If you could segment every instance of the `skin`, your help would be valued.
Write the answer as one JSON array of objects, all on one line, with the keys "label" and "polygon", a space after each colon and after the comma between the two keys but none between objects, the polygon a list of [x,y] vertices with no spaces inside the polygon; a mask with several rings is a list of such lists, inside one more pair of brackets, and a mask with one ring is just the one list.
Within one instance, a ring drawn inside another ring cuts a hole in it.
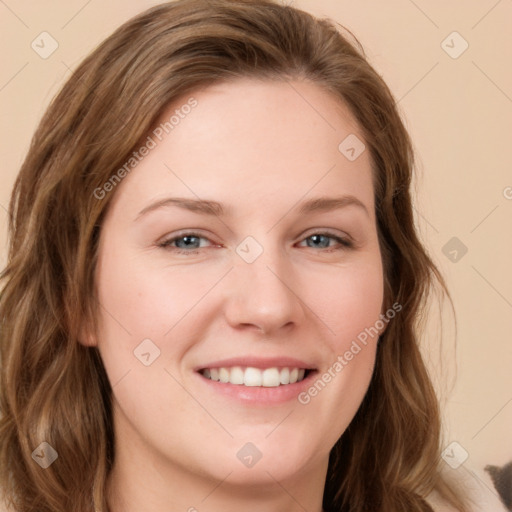
[{"label": "skin", "polygon": [[[117,187],[102,229],[96,278],[101,312],[98,322],[98,337],[84,336],[83,344],[98,346],[113,389],[113,408],[117,458],[108,484],[111,512],[228,511],[321,511],[329,451],[353,418],[366,392],[374,366],[376,339],[371,340],[306,406],[293,399],[281,405],[248,405],[213,391],[193,369],[208,362],[238,356],[290,356],[312,362],[321,376],[347,351],[358,334],[378,320],[383,304],[383,273],[375,220],[371,164],[368,150],[351,162],[337,148],[350,133],[364,139],[348,107],[317,85],[306,82],[262,81],[240,79],[193,92],[198,105],[157,145]],[[136,218],[146,206],[168,197],[211,199],[222,203],[229,212],[224,216],[206,215],[174,206],[161,207]],[[352,195],[364,205],[300,214],[298,204],[312,198]],[[246,263],[235,250],[248,235],[256,239],[264,251],[253,263]],[[162,351],[150,366],[144,366],[134,355],[134,350],[147,337]],[[254,443],[263,456],[251,469],[244,466],[235,454],[248,442]],[[185,231],[201,234],[192,249],[183,249],[183,239],[165,247],[158,245]],[[162,115],[163,121],[190,98],[190,94],[169,107]],[[332,236],[350,237],[355,246],[347,249]],[[329,237],[310,237],[329,230]],[[178,254],[180,248],[193,254]]]}]

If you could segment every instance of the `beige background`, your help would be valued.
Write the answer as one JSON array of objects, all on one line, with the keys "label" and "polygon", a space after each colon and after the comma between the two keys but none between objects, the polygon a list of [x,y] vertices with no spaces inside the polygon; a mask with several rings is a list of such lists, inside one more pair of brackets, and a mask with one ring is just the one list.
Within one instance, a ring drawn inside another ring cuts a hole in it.
[{"label": "beige background", "polygon": [[[460,462],[467,451],[468,459],[454,471],[485,487],[484,466],[489,463],[501,465],[512,458],[512,273],[510,269],[512,250],[512,31],[512,2],[508,0],[435,1],[391,0],[384,2],[365,0],[295,0],[294,5],[321,16],[329,16],[350,29],[363,44],[370,60],[391,87],[415,142],[419,168],[416,209],[419,227],[426,245],[447,279],[454,301],[458,322],[457,350],[455,358],[451,329],[446,329],[445,344],[440,354],[437,348],[439,330],[435,315],[431,316],[424,347],[440,390],[445,392],[446,445],[453,441],[459,443],[449,455]],[[3,64],[0,68],[0,92],[2,172],[0,178],[0,227],[2,267],[5,260],[7,207],[13,181],[29,145],[31,135],[46,106],[79,61],[123,21],[158,2],[143,0],[48,0],[44,2],[6,0],[0,2],[0,29]],[[30,46],[46,30],[60,45],[53,54],[44,60]],[[455,236],[468,250],[463,256],[460,247],[445,245]],[[459,57],[453,58],[468,42],[469,47]]]}]

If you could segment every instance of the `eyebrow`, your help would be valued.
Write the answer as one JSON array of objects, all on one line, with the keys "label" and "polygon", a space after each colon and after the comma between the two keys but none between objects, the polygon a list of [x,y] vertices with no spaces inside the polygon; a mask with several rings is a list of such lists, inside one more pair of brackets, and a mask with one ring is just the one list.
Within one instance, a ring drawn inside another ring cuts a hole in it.
[{"label": "eyebrow", "polygon": [[[231,212],[231,208],[227,208],[221,203],[211,200],[173,197],[160,200],[147,206],[140,211],[135,220],[137,220],[148,213],[165,207],[174,206],[182,208],[197,213],[214,216],[225,216]],[[369,211],[363,202],[354,196],[350,195],[336,197],[321,197],[309,200],[301,204],[297,213],[306,214],[316,212],[326,212],[351,206],[356,206],[362,209],[369,217]]]}]

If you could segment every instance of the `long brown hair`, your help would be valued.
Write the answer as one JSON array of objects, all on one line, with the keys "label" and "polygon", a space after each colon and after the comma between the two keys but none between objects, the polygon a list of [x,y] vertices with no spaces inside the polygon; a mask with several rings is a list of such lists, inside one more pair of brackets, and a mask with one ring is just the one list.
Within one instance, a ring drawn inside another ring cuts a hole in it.
[{"label": "long brown hair", "polygon": [[[380,339],[373,379],[358,413],[331,451],[323,503],[326,511],[418,512],[431,510],[424,497],[435,490],[460,511],[465,507],[439,471],[440,419],[437,400],[418,348],[418,322],[430,287],[442,280],[418,239],[414,226],[410,190],[413,161],[412,145],[387,85],[369,64],[358,41],[329,22],[269,0],[183,0],[154,7],[124,24],[79,66],[50,105],[37,130],[14,187],[10,210],[10,245],[0,302],[1,333],[0,430],[0,487],[17,511],[58,512],[107,512],[105,485],[115,455],[111,411],[111,388],[97,349],[78,343],[83,325],[94,320],[97,310],[94,279],[99,233],[105,213],[115,191],[100,198],[96,193],[130,157],[169,103],[195,88],[239,77],[255,77],[273,80],[308,80],[333,93],[348,106],[362,129],[373,165],[376,213],[385,274],[385,308],[398,301],[402,308]],[[44,441],[56,449],[59,458],[44,471],[34,462],[32,453]]]}]

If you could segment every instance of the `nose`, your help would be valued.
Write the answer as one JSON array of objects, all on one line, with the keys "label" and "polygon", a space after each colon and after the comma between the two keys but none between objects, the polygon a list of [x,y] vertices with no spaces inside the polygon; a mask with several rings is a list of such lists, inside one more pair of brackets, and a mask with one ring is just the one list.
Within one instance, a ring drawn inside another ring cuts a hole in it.
[{"label": "nose", "polygon": [[279,254],[278,250],[266,249],[261,256],[251,263],[245,261],[236,255],[235,267],[229,277],[229,283],[225,290],[225,316],[228,323],[235,329],[251,329],[267,335],[276,334],[281,330],[288,330],[300,324],[304,316],[304,304],[300,296],[300,287],[290,262],[285,254]]}]

